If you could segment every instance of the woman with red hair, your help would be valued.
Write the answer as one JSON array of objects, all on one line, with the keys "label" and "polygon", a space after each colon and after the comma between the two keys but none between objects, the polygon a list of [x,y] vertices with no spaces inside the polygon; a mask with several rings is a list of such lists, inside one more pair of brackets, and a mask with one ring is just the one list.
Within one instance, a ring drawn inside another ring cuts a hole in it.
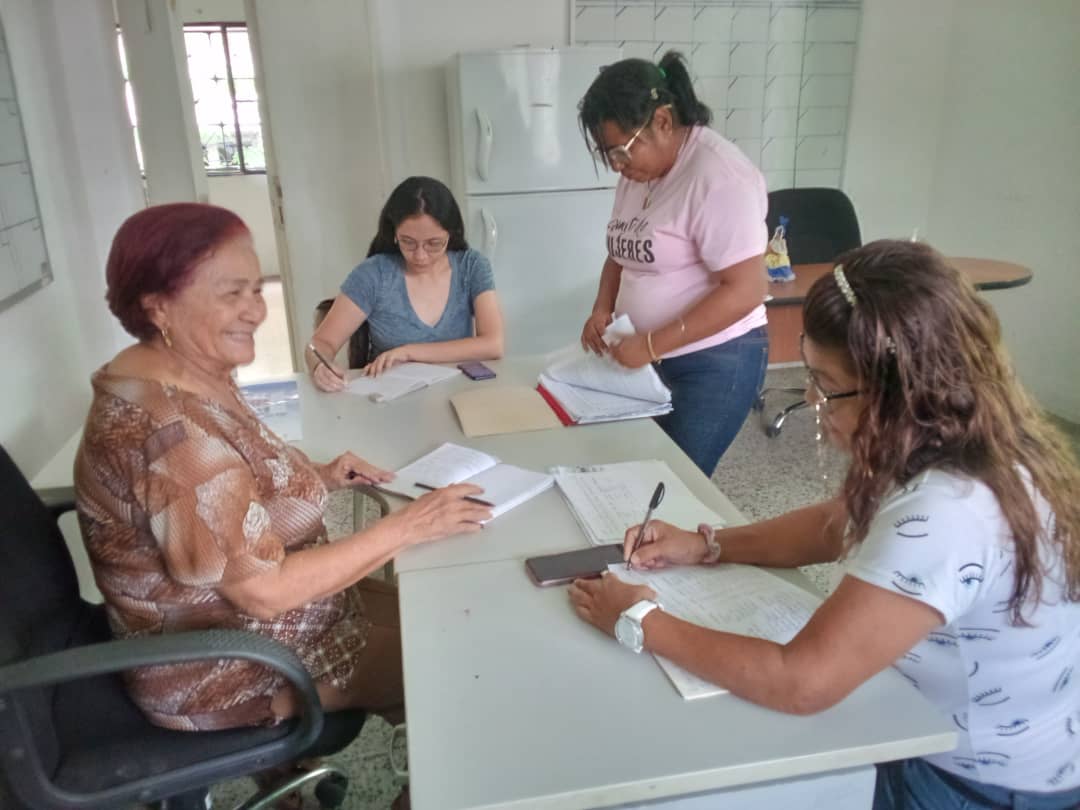
[{"label": "woman with red hair", "polygon": [[[426,495],[361,532],[329,544],[322,518],[328,490],[389,480],[392,475],[347,452],[325,465],[315,463],[268,431],[244,401],[231,376],[235,368],[254,359],[254,333],[265,317],[261,274],[248,229],[235,214],[214,206],[185,203],[149,207],[126,220],[114,239],[107,266],[108,304],[128,332],[138,339],[92,376],[93,401],[74,469],[82,531],[115,635],[123,637],[206,628],[230,628],[262,633],[294,649],[316,680],[323,705],[330,710],[353,706],[393,715],[400,712],[403,696],[396,590],[364,578],[407,546],[478,529],[490,510],[463,497],[479,490],[459,485]],[[130,695],[153,722],[173,729],[213,729],[278,722],[295,712],[291,691],[274,671],[245,661],[211,662],[149,667],[127,673]]]}]

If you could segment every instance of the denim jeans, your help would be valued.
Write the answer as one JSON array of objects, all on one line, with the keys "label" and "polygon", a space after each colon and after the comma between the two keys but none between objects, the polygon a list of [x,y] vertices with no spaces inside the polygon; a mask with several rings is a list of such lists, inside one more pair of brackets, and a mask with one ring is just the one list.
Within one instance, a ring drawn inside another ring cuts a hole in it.
[{"label": "denim jeans", "polygon": [[684,355],[662,360],[656,367],[662,379],[672,392],[673,412],[656,418],[658,424],[707,476],[711,476],[719,459],[734,439],[751,408],[762,385],[768,358],[768,340],[765,327],[758,327],[731,341]]},{"label": "denim jeans", "polygon": [[1025,791],[1013,791],[1006,788],[967,779],[939,769],[918,758],[886,763],[878,766],[873,810],[983,810],[1005,808],[1016,810],[1074,810],[1080,806],[1080,788],[1048,793]]}]

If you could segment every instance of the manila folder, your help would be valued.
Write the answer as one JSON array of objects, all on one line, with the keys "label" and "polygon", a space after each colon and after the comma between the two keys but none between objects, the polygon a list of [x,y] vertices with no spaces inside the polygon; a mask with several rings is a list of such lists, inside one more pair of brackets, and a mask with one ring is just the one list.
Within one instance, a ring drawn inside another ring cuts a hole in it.
[{"label": "manila folder", "polygon": [[525,386],[488,387],[485,383],[483,387],[458,393],[451,397],[451,402],[455,409],[465,436],[472,437],[556,428],[562,426],[558,418],[536,390]]}]

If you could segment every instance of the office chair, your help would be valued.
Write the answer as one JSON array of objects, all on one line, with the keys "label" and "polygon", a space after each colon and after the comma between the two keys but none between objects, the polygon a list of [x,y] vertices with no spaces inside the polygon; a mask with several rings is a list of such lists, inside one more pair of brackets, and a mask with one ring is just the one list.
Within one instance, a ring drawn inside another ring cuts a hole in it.
[{"label": "office chair", "polygon": [[[361,325],[350,337],[348,345],[348,368],[353,369],[362,368],[374,359],[370,339],[370,324],[366,319]],[[320,301],[315,308],[314,321],[315,329],[321,323],[332,306],[334,299],[328,298]]]},{"label": "office chair", "polygon": [[[843,252],[861,245],[861,236],[857,216],[850,200],[841,190],[829,188],[795,188],[770,192],[767,225],[770,236],[776,230],[781,216],[788,217],[786,236],[791,264],[829,263]],[[795,411],[807,406],[805,388],[764,388],[759,393],[753,407],[761,416],[764,431],[769,438],[778,436],[787,417]],[[765,415],[766,396],[774,392],[798,395],[799,400],[785,408],[771,420]]]},{"label": "office chair", "polygon": [[[219,781],[246,776],[298,758],[322,756],[339,750],[356,738],[365,720],[365,712],[353,710],[324,714],[312,679],[291,650],[261,635],[237,631],[208,630],[113,641],[103,605],[93,605],[81,599],[74,567],[56,519],[74,507],[72,489],[35,492],[0,446],[0,699],[0,768],[17,807],[35,810],[114,810],[140,803],[173,810],[207,807],[209,786]],[[272,728],[255,727],[203,732],[171,731],[150,724],[128,696],[119,673],[137,666],[234,657],[256,661],[280,671],[296,689],[303,711],[300,717]],[[335,767],[325,765],[267,787],[240,806],[245,810],[265,807],[308,782],[319,780],[314,793],[323,807],[337,807],[344,799],[347,780]]]}]

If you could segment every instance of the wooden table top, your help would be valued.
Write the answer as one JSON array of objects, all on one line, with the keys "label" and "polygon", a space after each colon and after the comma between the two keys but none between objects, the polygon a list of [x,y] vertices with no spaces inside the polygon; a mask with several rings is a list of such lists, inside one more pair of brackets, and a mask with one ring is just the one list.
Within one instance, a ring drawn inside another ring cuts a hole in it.
[{"label": "wooden table top", "polygon": [[[998,260],[964,257],[955,257],[947,260],[957,269],[966,274],[978,290],[1003,289],[1025,285],[1031,280],[1033,274],[1031,269],[1018,264]],[[774,297],[767,302],[767,306],[801,305],[813,283],[822,276],[832,271],[834,265],[830,263],[794,265],[792,269],[796,276],[796,280],[789,282],[774,282],[769,284],[769,293]]]}]

